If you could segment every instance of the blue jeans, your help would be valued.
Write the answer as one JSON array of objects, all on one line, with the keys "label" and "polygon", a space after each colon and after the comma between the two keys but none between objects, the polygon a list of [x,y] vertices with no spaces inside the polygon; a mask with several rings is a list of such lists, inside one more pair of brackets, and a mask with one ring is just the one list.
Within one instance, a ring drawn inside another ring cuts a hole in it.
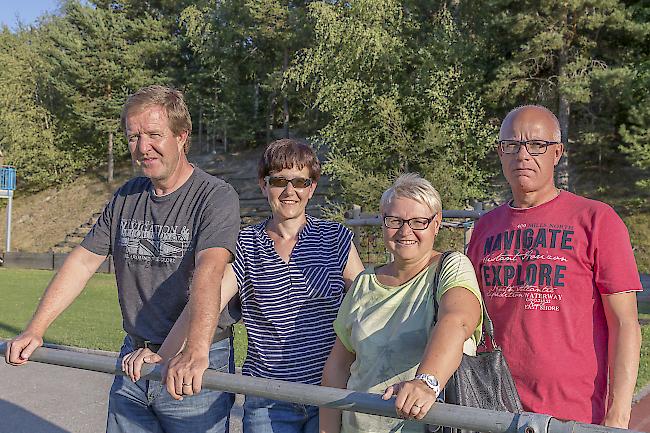
[{"label": "blue jeans", "polygon": [[318,406],[311,406],[247,395],[243,407],[243,433],[318,433],[319,429]]},{"label": "blue jeans", "polygon": [[[204,389],[197,395],[186,397],[181,401],[174,400],[161,382],[141,379],[134,383],[127,376],[116,376],[110,391],[107,424],[107,433],[228,433],[230,411],[234,402],[234,394]],[[209,357],[209,369],[234,373],[234,357],[231,338],[214,343],[211,347]],[[134,350],[130,339],[127,335],[121,350],[120,357]]]}]

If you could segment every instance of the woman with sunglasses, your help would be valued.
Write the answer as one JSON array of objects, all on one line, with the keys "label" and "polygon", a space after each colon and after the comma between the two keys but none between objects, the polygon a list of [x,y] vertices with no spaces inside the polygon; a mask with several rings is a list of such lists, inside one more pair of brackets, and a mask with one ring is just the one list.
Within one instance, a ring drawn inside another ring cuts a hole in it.
[{"label": "woman with sunglasses", "polygon": [[[236,260],[233,265],[242,306],[242,314],[248,337],[247,356],[241,373],[245,375],[319,385],[324,365],[335,338],[332,325],[346,290],[364,268],[352,241],[352,233],[341,224],[316,218],[306,214],[306,206],[314,193],[321,173],[319,160],[311,147],[296,140],[285,139],[270,143],[258,164],[258,183],[271,208],[272,216],[262,223],[243,229],[239,236]],[[318,429],[318,408],[246,395],[244,406],[243,433],[274,432],[316,433]]]},{"label": "woman with sunglasses", "polygon": [[[425,425],[407,419],[422,419],[433,405],[439,393],[460,363],[463,352],[475,355],[477,339],[481,336],[481,297],[473,267],[466,255],[456,252],[448,254],[439,268],[441,254],[432,248],[442,220],[442,206],[439,194],[429,182],[414,173],[401,175],[390,188],[383,193],[380,205],[383,221],[383,237],[386,248],[394,258],[389,264],[369,268],[358,277],[346,295],[334,325],[337,338],[324,370],[322,385],[359,391],[383,394],[384,400],[396,395],[396,412],[400,419],[368,415],[360,413],[321,408],[320,428],[323,433],[346,432],[424,432]],[[434,295],[439,302],[439,311],[435,311]]]},{"label": "woman with sunglasses", "polygon": [[[227,267],[221,285],[221,304],[223,309],[238,291],[241,302],[241,310],[248,337],[247,355],[242,370],[242,375],[320,385],[323,367],[335,340],[333,324],[346,290],[364,268],[354,245],[351,231],[338,223],[319,219],[306,214],[306,207],[314,193],[321,173],[320,163],[314,151],[309,145],[293,139],[281,139],[268,145],[258,165],[258,183],[271,208],[272,216],[259,224],[244,228],[239,235],[235,261]],[[243,433],[316,433],[318,429],[318,407],[297,404],[247,395],[244,402]],[[142,362],[161,362],[161,358],[144,349],[134,353],[122,364],[127,373],[138,378]],[[186,323],[177,323],[158,353],[175,354],[183,343]],[[183,378],[168,378],[167,387],[172,396],[179,399]],[[183,312],[178,322],[187,322],[187,312]]]}]

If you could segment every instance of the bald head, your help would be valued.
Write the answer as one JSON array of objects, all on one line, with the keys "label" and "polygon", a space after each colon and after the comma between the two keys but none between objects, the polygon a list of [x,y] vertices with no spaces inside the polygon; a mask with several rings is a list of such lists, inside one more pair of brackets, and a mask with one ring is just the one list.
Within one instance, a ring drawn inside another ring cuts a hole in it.
[{"label": "bald head", "polygon": [[526,105],[514,109],[510,111],[502,122],[499,134],[499,139],[502,140],[512,139],[517,140],[530,140],[537,139],[557,142],[561,142],[561,133],[558,119],[552,112],[545,107],[537,105]]},{"label": "bald head", "polygon": [[500,129],[498,150],[503,172],[510,185],[513,195],[513,203],[515,207],[528,207],[535,206],[550,200],[557,196],[557,191],[554,184],[554,169],[562,156],[564,147],[561,141],[561,135],[558,120],[552,112],[541,106],[528,105],[516,108],[509,113],[503,121]]}]

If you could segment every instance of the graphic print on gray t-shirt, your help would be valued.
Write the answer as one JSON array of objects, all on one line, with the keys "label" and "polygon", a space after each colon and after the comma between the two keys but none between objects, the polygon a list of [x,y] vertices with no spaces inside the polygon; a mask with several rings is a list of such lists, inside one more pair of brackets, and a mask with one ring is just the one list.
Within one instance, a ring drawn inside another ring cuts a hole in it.
[{"label": "graphic print on gray t-shirt", "polygon": [[183,257],[190,245],[190,231],[186,226],[153,224],[154,222],[135,219],[121,219],[120,224],[119,244],[125,249],[126,260],[137,261],[172,263]]},{"label": "graphic print on gray t-shirt", "polygon": [[[194,167],[193,174],[179,189],[165,196],[156,196],[153,191],[151,180],[145,177],[139,177],[131,180],[119,188],[95,225],[81,245],[93,253],[113,256],[120,305],[122,312],[124,330],[128,333],[159,344],[165,338],[186,304],[189,296],[189,288],[195,264],[195,254],[203,249],[219,247],[227,249],[234,254],[240,222],[238,195],[229,184]],[[229,326],[239,317],[230,317],[226,310],[220,317],[219,329]]]}]

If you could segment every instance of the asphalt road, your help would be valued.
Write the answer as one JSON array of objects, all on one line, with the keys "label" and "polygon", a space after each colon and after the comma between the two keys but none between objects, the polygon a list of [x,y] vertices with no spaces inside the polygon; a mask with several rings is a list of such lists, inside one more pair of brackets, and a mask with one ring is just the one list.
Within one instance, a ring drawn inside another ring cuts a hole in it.
[{"label": "asphalt road", "polygon": [[[32,362],[20,367],[7,366],[2,359],[0,365],[0,433],[104,433],[106,425],[107,397],[113,378],[108,374]],[[238,401],[231,414],[231,433],[241,433],[242,397],[238,395]]]}]

